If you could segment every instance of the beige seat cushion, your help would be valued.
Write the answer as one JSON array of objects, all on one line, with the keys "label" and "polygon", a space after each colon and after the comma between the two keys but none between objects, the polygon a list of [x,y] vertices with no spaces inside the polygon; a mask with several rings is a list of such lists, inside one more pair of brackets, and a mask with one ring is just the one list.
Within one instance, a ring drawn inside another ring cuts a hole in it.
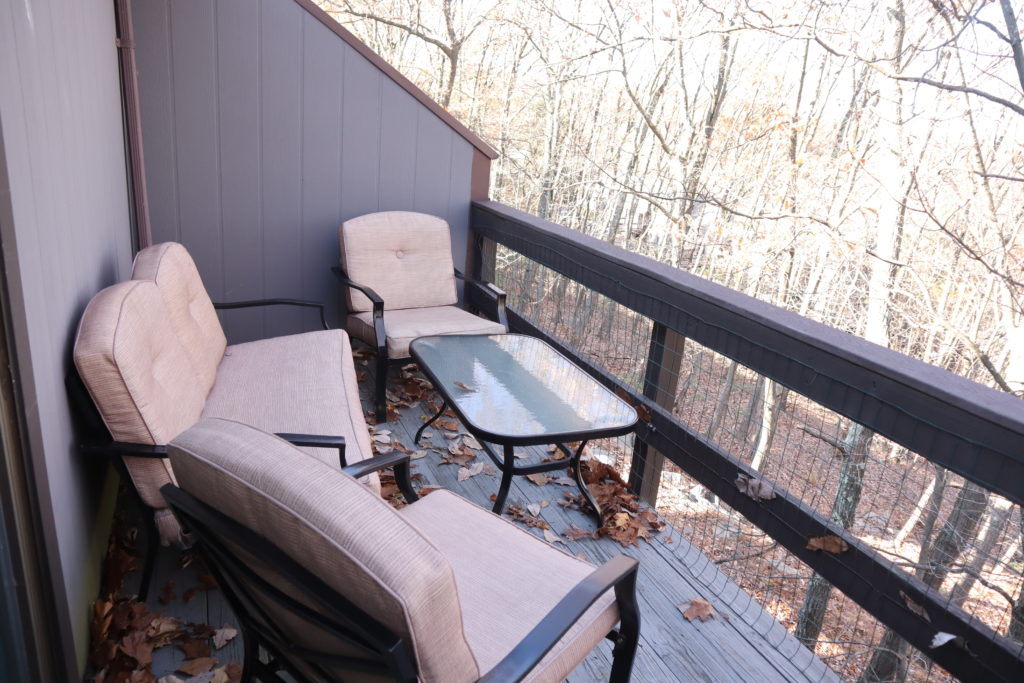
[{"label": "beige seat cushion", "polygon": [[[435,491],[399,513],[426,537],[452,563],[462,611],[462,620],[469,644],[484,674],[508,654],[511,650],[572,587],[594,570],[593,566],[561,552],[511,523],[447,491]],[[525,680],[551,682],[562,681],[616,625],[619,611],[609,590],[572,628]]]},{"label": "beige seat cushion", "polygon": [[[435,216],[414,212],[390,211],[364,215],[344,222],[339,229],[341,265],[353,281],[368,286],[381,296],[387,309],[402,309],[451,305],[457,302],[449,228],[447,222]],[[372,310],[372,305],[367,297],[355,290],[346,287],[349,313]]]},{"label": "beige seat cushion", "polygon": [[[169,455],[183,489],[274,543],[346,598],[413,643],[422,680],[456,683],[478,679],[479,671],[463,632],[461,612],[452,567],[440,551],[390,506],[352,478],[307,455],[283,441],[240,423],[206,418],[173,441]],[[323,647],[324,641],[303,629],[290,633],[300,646]]]},{"label": "beige seat cushion", "polygon": [[[127,281],[104,289],[91,300],[83,314],[75,340],[73,356],[79,374],[113,439],[118,441],[143,444],[165,444],[200,418],[206,394],[185,349],[171,324],[164,300],[155,284],[150,281]],[[126,467],[143,501],[157,510],[156,520],[164,545],[178,539],[181,531],[166,511],[166,503],[158,489],[174,479],[167,460],[142,458],[124,458]]]},{"label": "beige seat cushion", "polygon": [[177,330],[183,346],[194,366],[204,395],[209,392],[215,380],[217,369],[226,348],[226,338],[212,303],[193,260],[185,247],[177,243],[167,242],[148,247],[139,252],[134,261],[132,280],[151,280],[155,282],[164,299],[172,326]]},{"label": "beige seat cushion", "polygon": [[[393,310],[385,309],[384,319],[387,336],[387,349],[389,358],[402,358],[409,357],[409,344],[415,339],[422,336],[460,334],[503,334],[507,331],[501,324],[491,321],[468,312],[455,306],[440,306],[441,307]],[[348,316],[348,331],[355,337],[374,346],[376,345],[371,311]]]},{"label": "beige seat cushion", "polygon": [[[206,401],[202,417],[218,417],[239,421],[272,433],[284,432],[343,436],[346,441],[346,460],[351,464],[372,456],[371,446],[358,395],[358,387],[348,336],[342,330],[329,330],[265,339],[228,347],[218,370],[216,382]],[[321,448],[302,448],[305,452],[336,469],[340,467],[337,450]],[[380,492],[379,478],[374,474],[365,480],[376,492]]]}]

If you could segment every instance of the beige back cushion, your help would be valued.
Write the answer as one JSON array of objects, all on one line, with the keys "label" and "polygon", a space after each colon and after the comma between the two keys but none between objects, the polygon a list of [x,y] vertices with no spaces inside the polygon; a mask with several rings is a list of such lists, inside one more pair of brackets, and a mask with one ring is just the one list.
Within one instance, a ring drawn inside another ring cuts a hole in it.
[{"label": "beige back cushion", "polygon": [[[449,228],[446,220],[426,214],[400,211],[391,211],[364,215],[344,222],[339,232],[342,267],[353,281],[368,286],[384,299],[385,309],[407,309],[451,305],[457,302]],[[369,311],[373,306],[367,296],[347,287],[349,313]]]},{"label": "beige back cushion", "polygon": [[132,280],[154,280],[165,301],[171,321],[198,375],[204,395],[208,394],[215,381],[217,368],[224,354],[227,342],[216,312],[193,260],[183,245],[172,242],[167,242],[148,247],[137,254],[133,267]]},{"label": "beige back cushion", "polygon": [[[80,323],[73,352],[76,368],[113,438],[118,441],[147,444],[165,444],[199,419],[205,399],[193,366],[171,325],[164,301],[155,284],[149,281],[128,281],[111,286],[98,293],[87,306]],[[130,473],[144,501],[155,508],[165,506],[158,488],[173,480],[166,460],[126,458]]]},{"label": "beige back cushion", "polygon": [[[181,488],[266,538],[359,607],[413,645],[422,681],[475,681],[479,672],[462,630],[461,611],[452,569],[442,554],[387,503],[352,478],[307,455],[282,440],[242,423],[207,417],[174,440],[169,454]],[[301,631],[290,635],[306,646],[314,646]]]}]

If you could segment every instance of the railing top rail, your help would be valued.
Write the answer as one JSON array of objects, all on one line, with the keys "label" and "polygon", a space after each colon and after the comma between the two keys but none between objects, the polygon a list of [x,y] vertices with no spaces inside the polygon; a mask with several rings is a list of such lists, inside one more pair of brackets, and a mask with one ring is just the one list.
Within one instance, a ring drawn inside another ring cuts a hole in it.
[{"label": "railing top rail", "polygon": [[499,203],[488,201],[473,203],[472,230],[530,258],[746,366],[924,456],[1018,503],[1024,502],[1024,401],[1015,397],[699,277]]}]

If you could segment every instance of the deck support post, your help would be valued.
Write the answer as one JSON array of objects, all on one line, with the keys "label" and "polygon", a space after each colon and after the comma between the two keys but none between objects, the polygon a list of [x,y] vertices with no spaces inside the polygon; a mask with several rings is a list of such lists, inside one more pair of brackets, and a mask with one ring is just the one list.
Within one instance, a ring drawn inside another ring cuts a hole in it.
[{"label": "deck support post", "polygon": [[[655,321],[652,327],[651,340],[646,363],[643,391],[644,396],[651,399],[659,406],[670,412],[674,409],[685,342],[685,336]],[[661,474],[664,466],[664,455],[638,438],[635,442],[629,478],[629,486],[641,499],[652,507],[656,506]]]}]

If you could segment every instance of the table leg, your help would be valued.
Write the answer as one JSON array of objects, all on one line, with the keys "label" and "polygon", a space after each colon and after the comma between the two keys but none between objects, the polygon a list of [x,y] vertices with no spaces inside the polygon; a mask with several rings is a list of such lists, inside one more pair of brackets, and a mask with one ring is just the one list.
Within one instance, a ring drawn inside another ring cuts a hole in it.
[{"label": "table leg", "polygon": [[414,443],[418,445],[421,436],[424,430],[436,421],[444,412],[447,408],[447,403],[442,399],[441,407],[437,413],[421,426],[417,431],[414,438]]},{"label": "table leg", "polygon": [[586,500],[596,513],[599,519],[601,519],[601,509],[597,502],[587,487],[583,479],[580,464],[581,457],[585,446],[587,442],[583,440],[572,457],[570,463],[574,478],[581,492]]},{"label": "table leg", "polygon": [[514,447],[510,445],[504,445],[504,465],[502,468],[502,477],[497,495],[492,510],[495,514],[501,514],[509,491],[513,475],[514,463]]}]

